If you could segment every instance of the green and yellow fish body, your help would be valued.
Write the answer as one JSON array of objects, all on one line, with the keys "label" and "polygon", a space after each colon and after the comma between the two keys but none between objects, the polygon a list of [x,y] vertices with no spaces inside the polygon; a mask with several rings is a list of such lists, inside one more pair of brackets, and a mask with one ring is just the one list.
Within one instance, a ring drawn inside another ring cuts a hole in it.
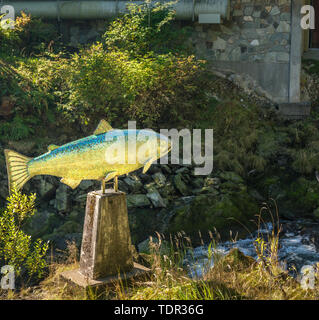
[{"label": "green and yellow fish body", "polygon": [[38,157],[31,159],[11,150],[5,150],[9,184],[9,190],[13,187],[21,189],[28,180],[37,175],[50,175],[61,177],[61,181],[73,188],[76,188],[82,180],[103,180],[108,181],[115,177],[131,172],[143,167],[145,173],[154,161],[168,153],[171,147],[169,139],[167,137],[151,131],[139,130],[114,130],[106,121],[102,120],[93,135],[61,146],[50,145],[48,152]]}]

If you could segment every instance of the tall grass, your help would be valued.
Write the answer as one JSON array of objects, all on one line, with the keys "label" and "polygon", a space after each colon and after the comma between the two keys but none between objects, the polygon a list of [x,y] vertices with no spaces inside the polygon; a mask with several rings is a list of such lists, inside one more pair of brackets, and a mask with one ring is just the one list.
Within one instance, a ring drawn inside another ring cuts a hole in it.
[{"label": "tall grass", "polygon": [[[210,242],[207,248],[207,265],[202,265],[204,275],[200,278],[191,278],[185,265],[185,257],[192,261],[193,248],[191,240],[183,231],[167,239],[161,234],[157,233],[156,238],[150,238],[150,252],[147,256],[147,260],[150,264],[151,272],[145,276],[133,279],[126,279],[120,278],[100,294],[93,290],[84,291],[79,288],[73,287],[61,280],[60,273],[65,270],[77,268],[79,256],[75,245],[70,243],[66,252],[66,260],[59,263],[52,261],[50,265],[50,275],[37,288],[24,288],[19,293],[11,292],[2,295],[2,299],[52,299],[69,300],[90,299],[155,300],[210,300],[253,299],[259,300],[268,299],[284,299],[288,300],[299,299],[319,299],[319,287],[316,282],[314,290],[304,290],[296,279],[283,267],[278,258],[279,242],[281,227],[279,219],[278,209],[274,201],[274,205],[264,204],[257,215],[256,224],[258,228],[258,234],[254,241],[257,259],[246,256],[237,249],[233,249],[225,256],[220,255],[217,249],[219,238],[218,232],[210,233]],[[272,226],[268,232],[262,232],[268,225],[269,218]],[[315,276],[317,282],[319,278],[318,271]],[[213,268],[210,261],[214,261]]]}]

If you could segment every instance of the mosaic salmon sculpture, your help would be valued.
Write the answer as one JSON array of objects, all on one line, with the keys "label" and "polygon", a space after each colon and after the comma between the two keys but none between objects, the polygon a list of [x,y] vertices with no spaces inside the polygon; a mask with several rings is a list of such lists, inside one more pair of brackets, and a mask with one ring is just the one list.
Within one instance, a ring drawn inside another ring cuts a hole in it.
[{"label": "mosaic salmon sculpture", "polygon": [[[61,177],[61,182],[69,186],[74,189],[80,184],[82,180],[100,180],[102,183],[102,191],[105,192],[105,183],[114,178],[114,188],[117,192],[117,177],[121,175],[130,173],[142,167],[144,173],[148,170],[153,162],[168,153],[171,148],[170,140],[165,136],[152,131],[153,135],[148,135],[147,130],[114,130],[105,120],[101,120],[93,135],[69,143],[62,146],[50,145],[47,153],[35,158],[30,158],[11,150],[6,149],[5,153],[9,185],[9,192],[12,188],[21,189],[26,182],[36,175],[49,175]],[[128,148],[128,144],[132,136],[137,138],[135,139],[136,161],[128,161],[130,149]],[[122,151],[125,156],[125,161],[112,161],[115,156],[114,153],[118,153]],[[146,156],[140,161],[138,155],[142,148]],[[145,147],[145,144],[152,142],[153,147]]]}]

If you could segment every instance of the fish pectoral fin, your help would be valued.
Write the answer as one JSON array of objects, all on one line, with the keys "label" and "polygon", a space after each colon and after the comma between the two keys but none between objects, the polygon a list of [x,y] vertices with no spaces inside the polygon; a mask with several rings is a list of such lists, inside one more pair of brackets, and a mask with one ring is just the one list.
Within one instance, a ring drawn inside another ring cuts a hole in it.
[{"label": "fish pectoral fin", "polygon": [[152,158],[149,159],[145,162],[143,170],[143,174],[144,174],[148,171],[152,164],[156,159]]},{"label": "fish pectoral fin", "polygon": [[82,180],[76,180],[68,178],[63,178],[62,177],[61,182],[67,185],[73,189],[75,189],[80,184]]},{"label": "fish pectoral fin", "polygon": [[48,146],[48,151],[51,151],[56,149],[60,147],[59,146],[52,144]]},{"label": "fish pectoral fin", "polygon": [[104,119],[99,122],[98,126],[94,132],[94,135],[97,135],[108,132],[109,131],[113,130],[112,126],[105,120]]},{"label": "fish pectoral fin", "polygon": [[105,182],[109,181],[119,175],[117,171],[110,171],[112,172],[108,172],[105,178]]}]

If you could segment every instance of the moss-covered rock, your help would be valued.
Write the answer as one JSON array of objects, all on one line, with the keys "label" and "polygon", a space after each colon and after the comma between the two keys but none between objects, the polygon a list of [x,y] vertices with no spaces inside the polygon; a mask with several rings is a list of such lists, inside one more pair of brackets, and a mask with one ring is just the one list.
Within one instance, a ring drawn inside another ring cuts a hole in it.
[{"label": "moss-covered rock", "polygon": [[139,207],[147,207],[151,206],[151,203],[148,198],[145,194],[129,194],[131,195],[127,195],[127,205],[129,209]]},{"label": "moss-covered rock", "polygon": [[217,267],[221,267],[225,271],[242,271],[247,269],[255,265],[256,261],[251,257],[244,254],[237,248],[233,248],[229,253],[218,261],[217,266]]},{"label": "moss-covered rock", "polygon": [[295,181],[289,186],[287,194],[291,207],[294,207],[302,213],[303,212],[304,214],[311,213],[319,207],[319,183],[315,180],[312,181],[302,177]]},{"label": "moss-covered rock", "polygon": [[172,220],[169,227],[169,232],[175,233],[182,230],[191,235],[195,235],[199,231],[203,232],[215,229],[223,235],[228,235],[231,229],[235,230],[240,229],[240,224],[250,225],[250,221],[258,211],[258,207],[254,199],[244,191],[213,197],[209,194],[198,195],[188,204],[175,208]]},{"label": "moss-covered rock", "polygon": [[182,174],[180,173],[178,173],[178,174],[174,176],[174,184],[176,188],[181,194],[181,195],[185,196],[189,195],[190,192],[189,191],[186,184],[185,183],[182,178]]}]

